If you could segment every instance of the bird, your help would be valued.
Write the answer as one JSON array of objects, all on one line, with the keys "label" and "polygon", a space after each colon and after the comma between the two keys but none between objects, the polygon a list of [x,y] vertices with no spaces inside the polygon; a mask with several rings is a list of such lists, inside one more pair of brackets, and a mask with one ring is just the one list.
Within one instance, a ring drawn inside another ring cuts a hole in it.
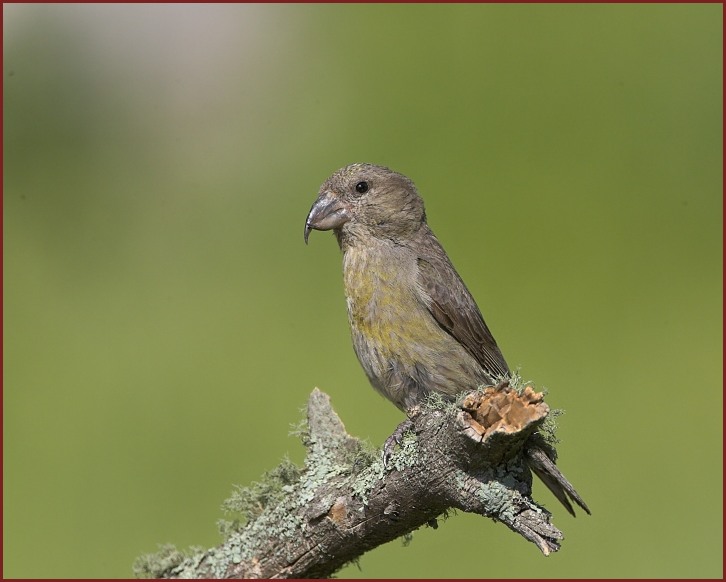
[{"label": "bird", "polygon": [[[311,230],[333,231],[343,255],[343,278],[349,325],[355,353],[372,386],[411,418],[428,396],[435,393],[451,401],[463,392],[485,385],[492,385],[509,377],[511,372],[472,295],[428,224],[423,200],[411,179],[386,167],[368,163],[354,163],[335,171],[322,185],[305,221],[304,240],[307,245]],[[404,421],[384,445],[384,465],[410,423]]]},{"label": "bird", "polygon": [[324,182],[304,224],[306,243],[311,230],[333,230],[343,254],[344,289],[354,349],[371,385],[401,410],[409,412],[431,392],[452,398],[467,388],[493,384],[496,379],[510,374],[509,368],[475,301],[427,222],[423,200],[410,179],[385,167],[359,163],[343,167]]}]

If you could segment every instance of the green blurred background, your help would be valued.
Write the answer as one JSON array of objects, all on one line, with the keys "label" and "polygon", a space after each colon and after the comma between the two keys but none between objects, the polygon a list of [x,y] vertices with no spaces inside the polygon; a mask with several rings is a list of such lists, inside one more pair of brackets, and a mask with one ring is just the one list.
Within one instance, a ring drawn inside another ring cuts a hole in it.
[{"label": "green blurred background", "polygon": [[329,233],[313,233],[308,248],[302,242],[304,219],[324,179],[339,167],[358,160],[385,164],[414,178],[427,204],[428,220],[477,300],[510,365],[548,391],[548,403],[567,412],[560,420],[560,465],[588,502],[594,515],[572,519],[538,483],[534,497],[551,509],[566,538],[562,550],[548,559],[500,524],[459,512],[438,528],[417,530],[410,547],[394,540],[341,571],[340,577],[718,577],[722,576],[722,5],[24,5],[4,4],[4,577],[129,577],[135,556],[156,550],[159,543],[216,545],[220,505],[236,484],[249,484],[287,455],[301,463],[303,448],[289,432],[315,385],[327,392],[349,431],[379,446],[403,416],[369,387],[350,346],[337,245]]}]

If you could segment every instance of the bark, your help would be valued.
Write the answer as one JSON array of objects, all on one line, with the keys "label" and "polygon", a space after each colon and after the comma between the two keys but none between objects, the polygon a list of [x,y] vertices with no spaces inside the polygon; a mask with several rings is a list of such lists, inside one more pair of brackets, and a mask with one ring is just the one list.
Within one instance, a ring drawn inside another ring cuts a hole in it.
[{"label": "bark", "polygon": [[[371,549],[406,534],[426,524],[436,527],[436,519],[452,508],[494,519],[537,546],[545,556],[559,549],[563,535],[551,522],[551,514],[532,500],[530,463],[539,474],[554,467],[554,452],[538,431],[550,411],[542,396],[528,387],[518,391],[504,384],[468,394],[458,405],[442,403],[424,407],[411,418],[412,431],[406,432],[385,467],[380,452],[373,454],[356,438],[349,435],[331,406],[328,396],[315,388],[307,405],[307,431],[303,438],[308,454],[302,471],[278,471],[265,486],[245,490],[232,507],[246,514],[249,521],[228,533],[226,541],[218,546],[186,557],[171,547],[136,560],[136,576],[175,578],[325,578]],[[590,513],[575,491],[556,468],[548,474],[556,482],[565,483],[563,491]]]}]

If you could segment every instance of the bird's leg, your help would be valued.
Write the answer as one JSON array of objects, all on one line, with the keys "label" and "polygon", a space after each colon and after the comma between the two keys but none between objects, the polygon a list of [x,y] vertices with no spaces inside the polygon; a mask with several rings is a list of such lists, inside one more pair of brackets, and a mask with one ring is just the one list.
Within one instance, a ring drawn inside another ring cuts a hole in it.
[{"label": "bird's leg", "polygon": [[386,440],[383,447],[383,461],[384,469],[387,469],[391,458],[392,458],[395,447],[400,444],[406,431],[412,430],[414,426],[413,422],[408,418],[399,424],[395,430]]}]

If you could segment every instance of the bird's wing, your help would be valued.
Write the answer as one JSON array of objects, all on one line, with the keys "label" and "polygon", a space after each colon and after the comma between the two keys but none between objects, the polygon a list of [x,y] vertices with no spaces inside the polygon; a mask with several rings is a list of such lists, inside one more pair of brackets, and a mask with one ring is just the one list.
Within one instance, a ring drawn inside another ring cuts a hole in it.
[{"label": "bird's wing", "polygon": [[474,300],[443,249],[429,229],[424,225],[425,232],[418,246],[419,283],[427,296],[427,307],[439,325],[460,343],[491,376],[508,375],[509,369]]}]

